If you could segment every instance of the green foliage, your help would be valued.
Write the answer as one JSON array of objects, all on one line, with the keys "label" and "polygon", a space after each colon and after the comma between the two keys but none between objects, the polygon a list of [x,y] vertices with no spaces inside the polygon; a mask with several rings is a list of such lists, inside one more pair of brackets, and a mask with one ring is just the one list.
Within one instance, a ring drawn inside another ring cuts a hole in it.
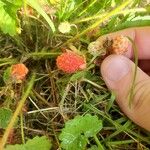
[{"label": "green foliage", "polygon": [[33,8],[42,16],[43,16],[45,20],[46,20],[50,27],[53,32],[55,32],[55,27],[51,19],[50,18],[42,8],[40,4],[37,0],[26,0],[28,5],[29,5]]},{"label": "green foliage", "polygon": [[87,150],[99,150],[97,146],[95,145],[92,146],[92,147]]},{"label": "green foliage", "polygon": [[95,116],[91,116],[90,114],[86,114],[85,116],[77,116],[73,119],[66,122],[65,126],[66,127],[62,129],[62,133],[60,134],[59,139],[62,141],[61,146],[63,149],[68,150],[82,150],[86,148],[88,138],[91,137],[95,136],[102,128],[102,121],[97,118],[99,117]]},{"label": "green foliage", "polygon": [[16,6],[21,7],[23,3],[23,1],[21,0],[0,0],[6,3],[9,3]]},{"label": "green foliage", "polygon": [[64,21],[69,19],[72,14],[72,13],[76,12],[77,8],[78,10],[78,5],[79,7],[82,3],[82,0],[61,0],[60,3],[60,5],[58,9],[57,15],[60,21]]},{"label": "green foliage", "polygon": [[10,80],[11,68],[12,67],[8,67],[4,72],[3,77],[4,82],[6,83]]},{"label": "green foliage", "polygon": [[10,109],[4,108],[0,108],[0,128],[1,128],[5,129],[7,126],[9,122],[12,115],[12,111]]},{"label": "green foliage", "polygon": [[58,11],[57,14],[60,21],[71,20],[77,19],[79,16],[80,18],[92,16],[97,14],[101,14],[105,9],[111,8],[112,3],[117,6],[121,4],[122,2],[122,0],[114,0],[116,1],[110,0],[79,0],[61,0],[60,5],[60,7],[58,7]]},{"label": "green foliage", "polygon": [[91,16],[96,14],[103,11],[101,10],[106,8],[104,7],[107,7],[109,5],[110,7],[111,1],[112,0],[100,0],[102,1],[97,0],[93,0],[91,1],[89,2],[91,3],[87,3],[87,7],[85,9],[83,6],[83,11],[81,12],[79,16],[83,15],[84,16]]},{"label": "green foliage", "polygon": [[[150,25],[150,19],[149,15],[150,9],[150,5],[144,4],[147,0],[131,0],[129,4],[122,7],[116,10],[117,7],[130,0],[48,0],[49,4],[44,2],[47,0],[0,0],[0,27],[1,31],[12,36],[17,34],[21,25],[23,33],[12,38],[5,35],[1,35],[0,42],[1,70],[1,74],[4,72],[1,82],[1,103],[2,106],[9,105],[12,109],[18,108],[17,104],[23,96],[22,107],[29,112],[22,117],[21,130],[21,136],[19,132],[15,132],[15,140],[11,142],[15,143],[16,138],[20,141],[27,138],[29,134],[33,137],[35,134],[35,130],[39,131],[43,130],[53,137],[54,141],[54,145],[53,149],[59,149],[60,147],[57,137],[62,126],[64,125],[62,121],[66,112],[69,119],[77,114],[84,114],[88,112],[101,116],[103,120],[103,130],[99,133],[102,128],[102,121],[96,116],[89,115],[82,116],[78,116],[71,120],[67,121],[65,127],[59,137],[62,149],[69,150],[90,150],[115,149],[135,149],[140,145],[145,149],[150,144],[149,139],[149,135],[144,131],[140,132],[140,128],[128,120],[121,112],[115,101],[115,93],[110,94],[102,79],[99,69],[99,65],[105,56],[100,56],[92,58],[87,51],[87,47],[90,42],[94,41],[102,35],[107,33],[111,33],[125,28]],[[85,55],[87,63],[87,68],[83,71],[79,71],[73,74],[66,74],[59,71],[56,66],[56,57],[65,49],[71,48],[70,44],[74,46]],[[7,66],[17,62],[26,63],[30,71],[28,77],[35,71],[37,77],[35,81],[35,86],[30,86],[26,93],[24,90],[29,81],[26,79],[22,84],[18,84],[10,82],[10,74],[11,68]],[[35,137],[34,139],[28,140],[26,144],[8,145],[4,150],[49,150],[51,146],[51,142],[45,137]],[[4,111],[0,111],[0,127],[5,128],[10,120],[12,113],[10,109],[0,108]],[[71,27],[71,32],[64,34],[58,31],[57,26],[64,21],[68,21]],[[23,132],[24,126],[33,129],[31,132]],[[22,10],[18,19],[17,12],[21,7]],[[28,14],[26,14],[21,6],[25,7]],[[38,110],[34,110],[35,106],[38,106]],[[20,124],[16,129],[20,131]],[[27,103],[23,103],[28,99]],[[17,120],[15,116],[13,120]],[[26,3],[23,6],[22,2]],[[119,137],[122,137],[121,142]],[[22,21],[18,22],[20,18]],[[61,104],[61,111],[59,109]],[[103,148],[104,143],[105,147]]]},{"label": "green foliage", "polygon": [[115,2],[118,6],[119,5],[122,3],[122,0],[115,0]]},{"label": "green foliage", "polygon": [[51,142],[47,139],[48,138],[44,136],[40,137],[36,136],[38,137],[34,137],[33,139],[29,139],[26,143],[27,144],[23,144],[19,145],[18,144],[14,145],[10,145],[6,146],[7,147],[3,150],[50,150],[51,148]]},{"label": "green foliage", "polygon": [[[12,36],[16,35],[16,34],[21,32],[21,29],[18,16],[17,17],[17,12],[23,5],[23,1],[21,0],[0,0],[0,27],[3,32],[3,33],[7,34],[7,33]],[[27,0],[27,4],[29,5],[36,10],[37,10],[38,13],[43,16],[48,23],[54,33],[55,31],[55,27],[53,23],[49,17],[44,11],[40,5],[37,0]]]},{"label": "green foliage", "polygon": [[150,11],[150,4],[149,4],[146,6],[145,7],[149,13]]},{"label": "green foliage", "polygon": [[84,78],[84,76],[85,76],[87,72],[85,71],[80,71],[76,73],[71,76],[70,81],[74,81],[78,80],[82,78]]},{"label": "green foliage", "polygon": [[16,12],[17,14],[17,10],[21,8],[22,4],[22,0],[0,0],[0,27],[2,31],[6,34],[8,33],[9,35],[13,36],[19,32],[20,28],[19,22]]}]

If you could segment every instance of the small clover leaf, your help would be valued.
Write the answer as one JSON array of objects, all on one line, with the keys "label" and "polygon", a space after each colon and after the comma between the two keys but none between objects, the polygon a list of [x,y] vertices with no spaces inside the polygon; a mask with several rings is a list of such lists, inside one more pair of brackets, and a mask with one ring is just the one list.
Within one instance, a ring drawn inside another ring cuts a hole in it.
[{"label": "small clover leaf", "polygon": [[14,145],[10,145],[6,146],[7,147],[3,150],[50,150],[51,148],[51,143],[47,138],[46,136],[38,137],[37,135],[35,138],[31,139],[30,139],[25,143],[27,144],[23,144],[19,145],[19,144]]},{"label": "small clover leaf", "polygon": [[98,119],[98,117],[97,116],[93,116],[89,114],[84,115],[86,116],[77,116],[73,119],[66,122],[65,126],[66,127],[62,129],[62,133],[60,134],[59,138],[62,142],[61,143],[61,147],[66,150],[82,150],[86,148],[87,142],[89,137],[92,137],[98,133],[102,128],[102,121]]}]

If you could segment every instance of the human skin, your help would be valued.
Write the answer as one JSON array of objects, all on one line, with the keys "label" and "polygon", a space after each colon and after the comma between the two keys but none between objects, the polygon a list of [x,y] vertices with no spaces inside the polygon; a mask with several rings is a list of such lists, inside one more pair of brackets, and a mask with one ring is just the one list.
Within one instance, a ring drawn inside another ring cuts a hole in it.
[{"label": "human skin", "polygon": [[136,43],[138,50],[138,55],[139,63],[137,71],[135,86],[134,93],[134,98],[133,96],[131,107],[129,107],[129,100],[128,98],[132,83],[135,66],[134,62],[130,60],[134,57],[133,49],[132,51],[132,46],[133,45],[129,46],[128,50],[124,55],[126,56],[116,55],[111,55],[106,58],[103,62],[101,66],[101,73],[105,82],[109,89],[114,91],[116,94],[116,100],[118,104],[124,113],[134,122],[145,129],[150,131],[150,78],[148,74],[150,73],[150,27],[140,27],[138,28],[133,28],[127,29],[101,37],[97,40],[100,40],[106,37],[106,36],[111,37],[118,35],[124,35],[129,37]]}]

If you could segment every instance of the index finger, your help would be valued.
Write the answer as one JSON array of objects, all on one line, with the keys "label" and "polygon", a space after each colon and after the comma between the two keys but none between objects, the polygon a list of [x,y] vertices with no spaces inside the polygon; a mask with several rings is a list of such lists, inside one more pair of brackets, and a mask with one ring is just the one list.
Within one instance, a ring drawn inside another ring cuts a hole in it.
[{"label": "index finger", "polygon": [[[114,33],[108,34],[98,38],[97,40],[101,40],[100,41],[106,38],[106,37],[110,37],[111,38],[116,36],[119,35],[127,36],[131,38],[135,43],[138,49],[138,55],[139,59],[150,59],[150,27],[138,27],[136,28],[130,28],[119,31]],[[130,44],[130,45],[127,52],[124,54],[129,58],[133,58],[134,56],[133,50],[132,48],[132,44]]]}]

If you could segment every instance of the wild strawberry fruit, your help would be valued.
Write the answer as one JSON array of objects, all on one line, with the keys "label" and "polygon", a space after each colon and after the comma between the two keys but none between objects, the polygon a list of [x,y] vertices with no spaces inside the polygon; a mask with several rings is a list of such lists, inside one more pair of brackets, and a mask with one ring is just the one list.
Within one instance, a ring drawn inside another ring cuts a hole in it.
[{"label": "wild strawberry fruit", "polygon": [[106,53],[104,46],[103,47],[103,42],[96,40],[98,41],[91,42],[88,46],[88,51],[91,55],[96,56],[101,54],[101,55]]},{"label": "wild strawberry fruit", "polygon": [[129,45],[129,41],[127,37],[120,35],[118,37],[117,35],[114,39],[113,37],[112,49],[112,53],[119,54],[125,54],[123,53],[127,52]]},{"label": "wild strawberry fruit", "polygon": [[18,64],[12,65],[11,70],[11,77],[16,80],[21,80],[25,79],[25,77],[27,74],[29,70],[28,69],[25,65],[21,63],[22,64]]},{"label": "wild strawberry fruit", "polygon": [[73,73],[79,70],[85,69],[86,67],[86,62],[84,57],[77,54],[77,53],[69,51],[62,53],[61,55],[57,57],[56,64],[57,62],[57,67],[61,70],[67,73]]}]

